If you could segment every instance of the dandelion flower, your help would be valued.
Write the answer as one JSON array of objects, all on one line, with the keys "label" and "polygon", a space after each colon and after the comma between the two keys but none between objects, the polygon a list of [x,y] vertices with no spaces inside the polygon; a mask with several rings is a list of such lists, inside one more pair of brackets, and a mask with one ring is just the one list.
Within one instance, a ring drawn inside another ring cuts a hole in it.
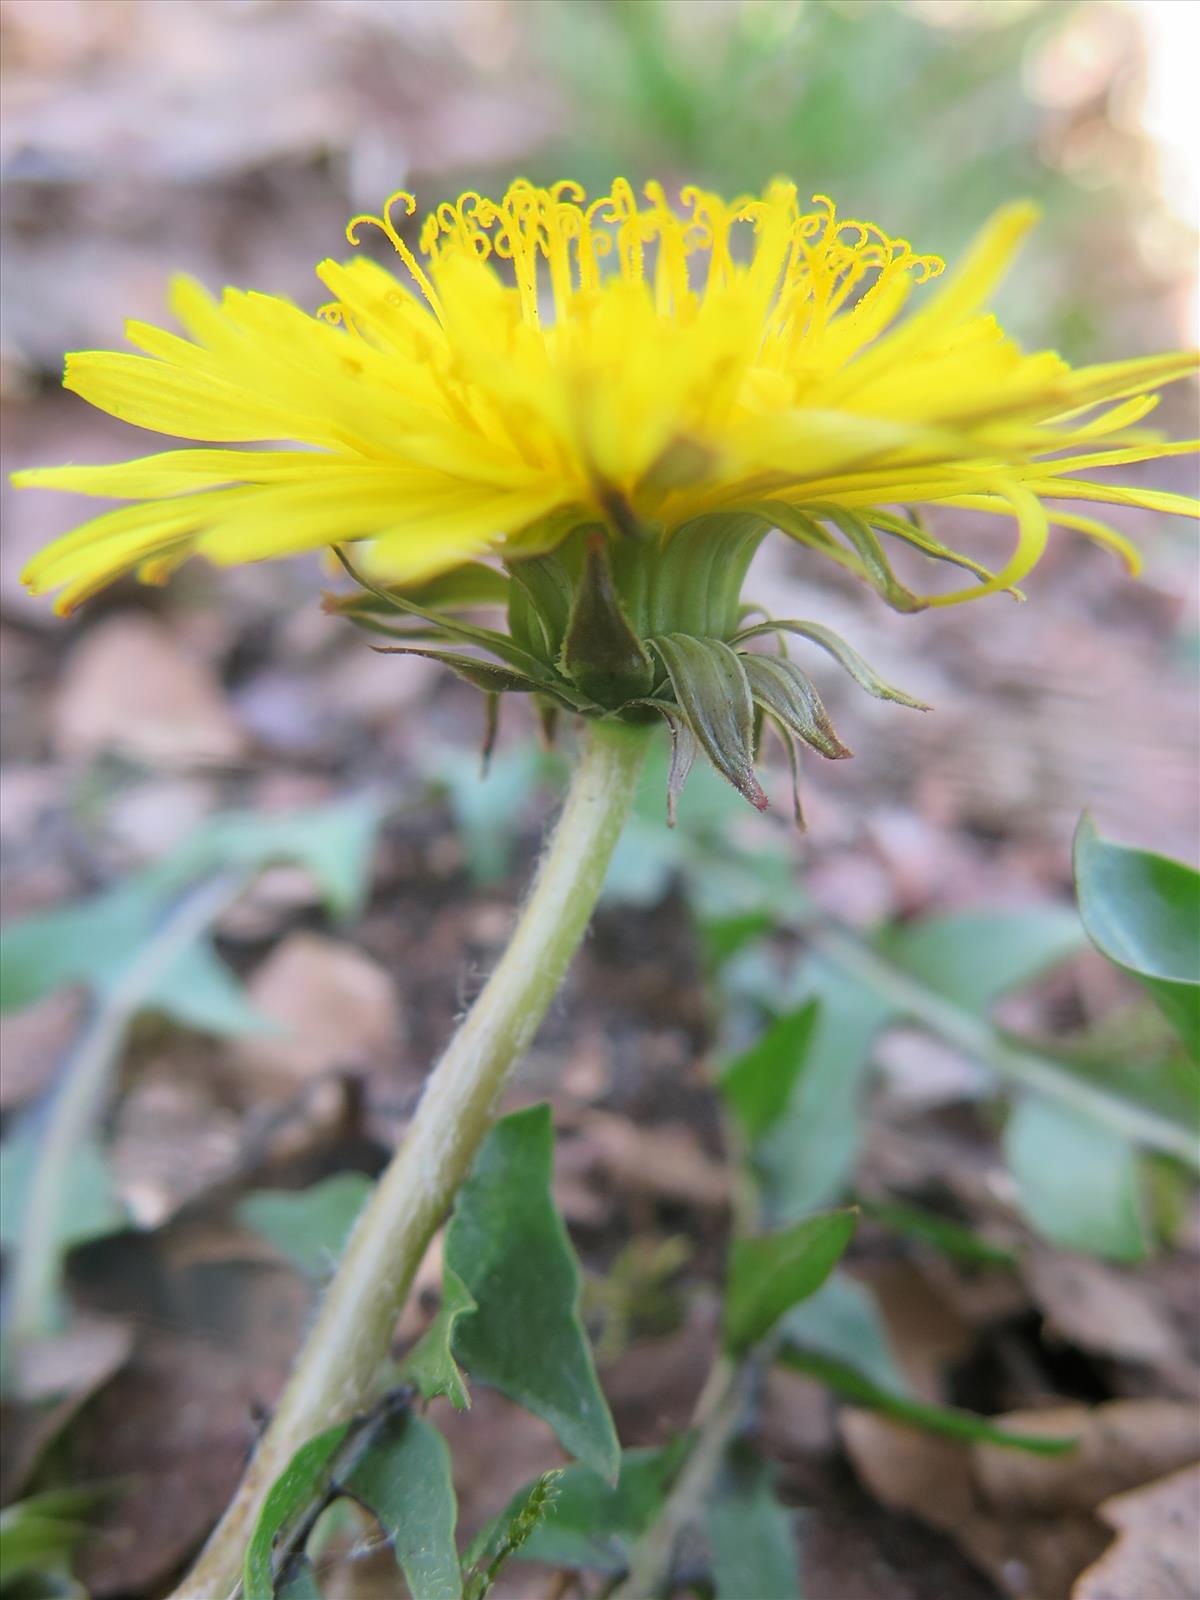
[{"label": "dandelion flower", "polygon": [[[126,571],[158,583],[193,553],[224,565],[354,544],[367,584],[411,610],[441,593],[440,640],[465,637],[502,657],[485,687],[536,690],[586,713],[685,706],[703,640],[709,708],[731,694],[740,726],[750,705],[780,721],[804,699],[784,665],[746,686],[740,585],[755,545],[774,528],[860,577],[902,611],[961,603],[1015,588],[1037,562],[1055,524],[1110,546],[1136,571],[1137,553],[1121,533],[1072,502],[1194,512],[1187,497],[1092,474],[1189,449],[1141,428],[1161,386],[1194,368],[1194,356],[1172,353],[1074,369],[1053,352],[1024,353],[984,308],[1036,214],[1018,203],[995,215],[955,271],[817,195],[806,210],[791,183],[732,200],[687,188],[674,208],[657,182],[639,199],[624,179],[592,201],[570,180],[543,189],[520,179],[498,201],[470,192],[426,215],[413,244],[404,235],[416,202],[403,192],[347,229],[352,244],[373,227],[399,257],[399,277],[365,256],[316,268],[332,300],[315,316],[276,296],[227,289],[218,302],[188,278],[174,280],[170,306],[186,337],[135,321],[125,331],[138,354],[86,351],[67,356],[65,385],[99,408],[139,426],[205,443],[110,466],[41,468],[16,474],[15,482],[132,500],[87,522],[36,556],[24,574],[34,593],[58,590],[63,613]],[[1008,517],[1016,531],[1010,558],[993,572],[933,537],[920,513],[931,505]],[[487,570],[506,585],[510,634],[450,627],[455,595],[488,587]],[[918,593],[897,579],[887,556],[891,540],[966,570],[961,586]],[[812,705],[791,730],[828,754],[845,753]],[[862,661],[811,624],[808,635],[879,693]],[[758,799],[741,769],[726,774]]]}]

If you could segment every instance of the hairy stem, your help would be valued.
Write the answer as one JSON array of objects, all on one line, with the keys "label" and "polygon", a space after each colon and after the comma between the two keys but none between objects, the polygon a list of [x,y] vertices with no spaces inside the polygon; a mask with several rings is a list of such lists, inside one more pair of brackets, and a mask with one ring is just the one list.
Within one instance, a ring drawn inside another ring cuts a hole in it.
[{"label": "hairy stem", "polygon": [[301,1444],[320,1430],[359,1411],[370,1399],[413,1276],[493,1120],[497,1101],[550,1004],[589,922],[610,858],[630,808],[646,742],[643,730],[593,722],[565,804],[508,947],[429,1079],[408,1132],[356,1226],[315,1324],[241,1485],[193,1571],[176,1592],[175,1600],[225,1600],[238,1594],[245,1549],[265,1494]]}]

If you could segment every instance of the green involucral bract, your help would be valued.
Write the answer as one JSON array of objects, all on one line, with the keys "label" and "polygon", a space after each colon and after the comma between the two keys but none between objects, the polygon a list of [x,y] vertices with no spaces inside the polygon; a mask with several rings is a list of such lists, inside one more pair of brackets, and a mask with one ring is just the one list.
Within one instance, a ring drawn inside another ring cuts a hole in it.
[{"label": "green involucral bract", "polygon": [[[743,602],[742,591],[753,556],[772,525],[774,508],[765,504],[751,512],[700,517],[673,531],[633,525],[617,540],[597,524],[582,524],[563,534],[549,553],[509,553],[503,571],[475,562],[420,587],[390,588],[370,583],[341,555],[361,593],[329,597],[326,604],[369,630],[403,641],[376,649],[437,659],[489,697],[484,757],[491,751],[500,696],[513,692],[532,696],[546,737],[552,739],[559,710],[594,719],[644,723],[659,717],[670,730],[674,750],[668,796],[668,819],[673,822],[676,799],[700,750],[750,803],[762,810],[768,802],[754,771],[765,723],[770,722],[787,755],[795,789],[800,745],[836,760],[852,754],[832,726],[816,686],[787,652],[790,638],[833,657],[866,693],[921,710],[921,702],[884,682],[858,653],[821,622],[771,618],[762,607]],[[912,609],[912,597],[896,581],[869,526],[833,507],[828,531],[814,514],[807,534],[871,575],[881,595],[900,610]],[[507,631],[485,627],[463,615],[481,607],[504,606]],[[803,826],[798,793],[794,813]],[[766,618],[748,626],[751,613]],[[529,548],[540,543],[531,529]]]}]

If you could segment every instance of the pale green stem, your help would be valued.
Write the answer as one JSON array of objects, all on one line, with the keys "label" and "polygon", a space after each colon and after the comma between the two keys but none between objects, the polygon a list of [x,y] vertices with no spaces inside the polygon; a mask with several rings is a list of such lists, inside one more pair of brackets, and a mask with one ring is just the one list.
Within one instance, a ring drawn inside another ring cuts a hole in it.
[{"label": "pale green stem", "polygon": [[1007,1040],[988,1023],[929,990],[849,934],[831,926],[817,934],[816,944],[830,959],[905,1014],[999,1073],[1073,1110],[1079,1111],[1117,1134],[1174,1157],[1200,1171],[1200,1151],[1194,1131],[1153,1108],[1123,1096],[1024,1045]]},{"label": "pale green stem", "polygon": [[610,1600],[653,1600],[668,1589],[680,1541],[689,1528],[702,1519],[705,1505],[727,1448],[736,1431],[743,1409],[743,1390],[748,1368],[722,1355],[711,1368],[693,1413],[692,1426],[696,1433],[687,1459],[653,1523],[635,1546],[627,1575],[610,1596]]},{"label": "pale green stem", "polygon": [[406,1136],[356,1226],[315,1323],[242,1483],[192,1573],[176,1592],[175,1600],[225,1600],[239,1591],[245,1549],[265,1494],[301,1444],[322,1429],[359,1411],[372,1397],[412,1278],[493,1120],[498,1099],[535,1034],[586,929],[633,797],[646,743],[644,730],[593,722],[565,806],[544,853],[533,887],[503,956],[430,1077]]}]

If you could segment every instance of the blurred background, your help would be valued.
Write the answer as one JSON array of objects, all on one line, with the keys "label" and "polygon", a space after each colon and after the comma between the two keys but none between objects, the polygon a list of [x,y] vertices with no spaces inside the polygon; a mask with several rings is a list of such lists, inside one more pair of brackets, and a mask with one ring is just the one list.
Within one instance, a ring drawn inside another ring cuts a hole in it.
[{"label": "blurred background", "polygon": [[[22,593],[16,574],[31,551],[83,518],[85,501],[7,487],[15,466],[124,459],[163,446],[58,390],[64,350],[119,346],[125,317],[161,320],[170,272],[321,302],[312,264],[342,251],[345,219],[407,186],[423,205],[514,176],[755,189],[778,174],[951,259],[998,203],[1027,194],[1046,212],[999,305],[1021,340],[1088,362],[1177,347],[1195,340],[1196,165],[1191,130],[1200,10],[1179,0],[3,0],[3,191],[3,554],[0,560],[0,820],[5,918],[18,919],[121,882],[233,805],[268,814],[368,794],[385,816],[361,912],[333,928],[303,870],[277,867],[217,923],[218,943],[258,1009],[294,1032],[265,1041],[139,1022],[104,1127],[106,1181],[130,1229],[74,1250],[71,1288],[91,1320],[39,1390],[9,1455],[10,1494],[57,1464],[75,1478],[128,1477],[135,1487],[105,1514],[85,1567],[96,1595],[156,1594],[223,1503],[246,1447],[250,1405],[269,1405],[306,1313],[304,1284],[249,1246],[229,1210],[244,1189],[378,1167],[463,999],[501,944],[557,778],[518,709],[508,713],[493,776],[476,781],[482,711],[473,692],[425,663],[384,658],[318,604],[315,560],[224,573],[190,566],[164,592],[120,585],[65,623]],[[1114,837],[1194,859],[1199,822],[1195,531],[1177,519],[1124,513],[1148,560],[1135,586],[1104,552],[1062,534],[1027,586],[1029,599],[900,618],[779,540],[761,558],[777,614],[822,616],[935,713],[920,719],[821,682],[857,760],[807,773],[808,836],[788,830],[785,774],[775,772],[772,817],[727,820],[747,847],[781,853],[816,904],[859,927],[953,909],[1069,902],[1071,831],[1085,806]],[[721,1202],[703,1090],[714,1025],[700,961],[670,878],[604,914],[523,1088],[552,1095],[566,1130],[560,1199],[599,1283],[634,1230],[711,1232]],[[835,1462],[823,1571],[847,1526],[892,1576],[873,1600],[921,1600],[920,1573],[944,1572],[938,1594],[980,1598],[1020,1590],[918,1522],[897,1522],[868,1500],[817,1417],[800,1407],[785,1455]],[[49,1086],[79,1025],[81,1000],[67,989],[6,1015],[1,1110],[10,1129]],[[643,1347],[616,1328],[606,1374],[625,1433],[686,1409],[692,1345]],[[483,1397],[474,1415],[460,1490],[469,1519],[536,1466],[544,1438]],[[1013,1014],[1019,1024],[1065,1030],[1121,998],[1111,971],[1084,962]],[[955,1062],[899,1042],[889,1080],[928,1105],[955,1100]],[[1162,427],[1194,433],[1195,391],[1179,384],[1159,409]],[[1146,468],[1156,485],[1188,490],[1195,472],[1186,457]],[[945,1325],[907,1332],[932,1373]],[[841,1571],[816,1600],[851,1600],[863,1575]],[[1002,533],[967,530],[989,560]],[[1046,1311],[1028,1285],[1014,1317]],[[486,1477],[499,1449],[508,1463],[498,1492]],[[799,1469],[798,1498],[827,1493]]]}]

